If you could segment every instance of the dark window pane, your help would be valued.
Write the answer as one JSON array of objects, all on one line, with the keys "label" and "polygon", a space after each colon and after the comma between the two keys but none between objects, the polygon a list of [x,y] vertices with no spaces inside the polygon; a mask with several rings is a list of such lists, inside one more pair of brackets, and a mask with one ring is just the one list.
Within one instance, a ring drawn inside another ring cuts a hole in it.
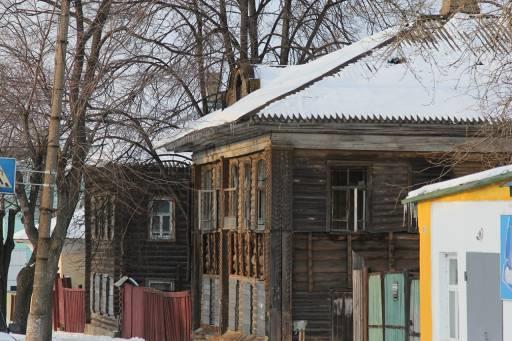
[{"label": "dark window pane", "polygon": [[165,214],[170,212],[170,205],[169,201],[159,200],[154,200],[153,203],[153,212],[156,214]]},{"label": "dark window pane", "polygon": [[152,219],[152,223],[151,232],[153,236],[158,236],[160,233],[160,217],[158,216],[153,216]]},{"label": "dark window pane", "polygon": [[348,170],[346,169],[333,169],[331,175],[331,182],[332,186],[345,186],[349,183],[347,183]]},{"label": "dark window pane", "polygon": [[347,219],[347,191],[345,190],[333,190],[332,194],[333,202],[333,213],[332,211],[333,216],[333,220],[339,220],[346,221]]},{"label": "dark window pane", "polygon": [[349,185],[352,186],[362,186],[365,184],[366,176],[366,170],[364,169],[350,169],[349,172]]},{"label": "dark window pane", "polygon": [[163,216],[162,219],[162,234],[165,235],[170,235],[170,228],[171,230],[170,221],[170,216]]}]

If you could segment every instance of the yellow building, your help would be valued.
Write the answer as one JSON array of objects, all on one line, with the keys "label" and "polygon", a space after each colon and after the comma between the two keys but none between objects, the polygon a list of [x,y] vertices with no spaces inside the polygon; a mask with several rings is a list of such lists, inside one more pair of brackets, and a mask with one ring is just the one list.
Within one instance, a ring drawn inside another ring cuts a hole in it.
[{"label": "yellow building", "polygon": [[426,186],[411,192],[403,202],[417,214],[418,229],[420,234],[420,269],[421,341],[458,340],[512,340],[512,324],[503,321],[511,321],[512,315],[512,198],[511,194],[512,166],[505,166]]}]

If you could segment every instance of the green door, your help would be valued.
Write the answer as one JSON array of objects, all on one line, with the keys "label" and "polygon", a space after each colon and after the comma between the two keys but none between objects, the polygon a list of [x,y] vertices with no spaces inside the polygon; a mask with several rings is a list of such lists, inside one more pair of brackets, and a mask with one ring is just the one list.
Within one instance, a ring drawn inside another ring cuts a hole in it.
[{"label": "green door", "polygon": [[370,274],[368,281],[368,289],[369,293],[368,298],[368,335],[369,341],[384,341],[383,330],[382,301],[382,278],[381,274],[375,273],[377,274]]},{"label": "green door", "polygon": [[409,341],[420,341],[420,301],[419,280],[414,278],[411,282],[410,291],[410,305],[409,316],[410,324],[409,337]]},{"label": "green door", "polygon": [[385,341],[402,341],[406,341],[406,330],[405,287],[405,279],[403,273],[389,273],[385,275],[384,282],[384,293],[385,319],[384,317],[385,325]]}]

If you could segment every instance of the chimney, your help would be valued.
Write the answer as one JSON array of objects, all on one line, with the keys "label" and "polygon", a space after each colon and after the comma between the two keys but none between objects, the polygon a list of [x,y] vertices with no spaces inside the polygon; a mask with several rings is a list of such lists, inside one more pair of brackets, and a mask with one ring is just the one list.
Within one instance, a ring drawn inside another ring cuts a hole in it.
[{"label": "chimney", "polygon": [[480,14],[480,9],[478,4],[478,0],[443,0],[441,9],[440,14],[445,16],[449,16],[458,12],[470,14]]}]

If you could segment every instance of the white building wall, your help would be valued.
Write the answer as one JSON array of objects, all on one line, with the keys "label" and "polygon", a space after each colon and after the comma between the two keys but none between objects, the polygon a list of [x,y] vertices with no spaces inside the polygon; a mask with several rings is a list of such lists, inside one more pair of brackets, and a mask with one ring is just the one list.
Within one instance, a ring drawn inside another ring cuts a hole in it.
[{"label": "white building wall", "polygon": [[[445,253],[456,253],[458,261],[459,305],[459,340],[467,340],[467,310],[466,283],[464,279],[464,273],[466,269],[466,252],[475,252],[500,253],[500,215],[512,215],[512,201],[479,201],[477,202],[445,202],[433,203],[431,207],[431,253],[432,281],[431,285],[432,291],[432,310],[433,316],[432,325],[433,341],[441,341],[441,321],[447,317],[441,315],[440,285],[441,281],[440,274],[441,256]],[[508,322],[512,320],[512,301],[503,301],[503,340],[512,340],[512,324]],[[481,240],[476,239],[481,229],[483,233]]]}]

